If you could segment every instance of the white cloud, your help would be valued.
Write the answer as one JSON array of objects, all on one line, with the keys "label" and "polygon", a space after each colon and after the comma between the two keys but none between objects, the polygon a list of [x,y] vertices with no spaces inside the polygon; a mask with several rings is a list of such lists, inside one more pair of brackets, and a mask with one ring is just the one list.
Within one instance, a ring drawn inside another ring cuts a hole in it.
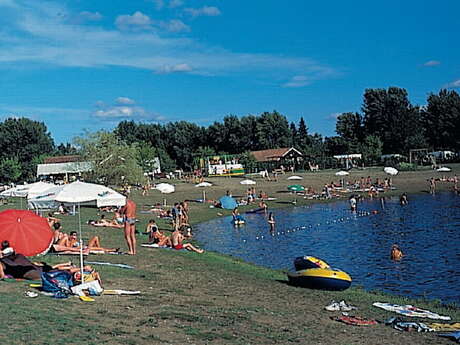
[{"label": "white cloud", "polygon": [[173,19],[169,21],[162,21],[158,23],[158,26],[168,31],[173,32],[189,32],[191,28],[180,20],[176,19]]},{"label": "white cloud", "polygon": [[102,15],[98,12],[81,11],[79,14],[80,17],[89,21],[98,21],[102,19]]},{"label": "white cloud", "polygon": [[290,80],[282,85],[283,87],[290,88],[296,88],[305,86],[310,84],[311,82],[311,80],[307,77],[303,75],[297,75],[293,77]]},{"label": "white cloud", "polygon": [[[123,30],[108,29],[88,23],[87,25],[69,25],[68,20],[70,11],[60,3],[27,0],[27,5],[7,9],[15,15],[5,17],[7,21],[0,38],[0,69],[15,66],[35,68],[36,64],[57,67],[83,67],[88,68],[111,67],[128,67],[164,73],[183,72],[209,76],[214,75],[244,74],[251,73],[254,77],[279,78],[286,74],[307,76],[311,81],[328,78],[337,74],[336,70],[305,57],[293,57],[268,54],[235,52],[216,46],[212,46],[197,40],[185,37],[162,36],[162,32],[153,28],[161,26],[176,30],[181,27],[180,22],[167,23],[155,22],[144,14],[138,11],[131,15],[119,16],[116,22]],[[302,81],[293,79],[297,83]]]},{"label": "white cloud", "polygon": [[147,30],[151,29],[152,21],[149,16],[146,15],[139,11],[137,11],[132,15],[120,15],[115,19],[115,24],[119,29],[124,31],[131,30]]},{"label": "white cloud", "polygon": [[186,13],[193,17],[204,16],[217,16],[221,15],[221,14],[220,10],[216,7],[212,6],[205,6],[201,8],[185,8],[184,11]]},{"label": "white cloud", "polygon": [[135,104],[135,101],[127,97],[119,97],[116,99],[116,103],[119,104],[130,105]]},{"label": "white cloud", "polygon": [[157,73],[164,74],[174,73],[179,72],[188,72],[192,71],[192,67],[185,63],[180,63],[182,64],[172,65],[167,65],[163,66],[157,70]]},{"label": "white cloud", "polygon": [[436,66],[441,64],[441,62],[436,60],[430,60],[423,64],[423,66],[430,67]]},{"label": "white cloud", "polygon": [[143,107],[134,105],[136,102],[130,98],[124,97],[118,97],[115,101],[115,105],[107,105],[102,101],[96,101],[96,109],[93,113],[94,117],[100,120],[114,121],[118,121],[122,119],[143,120],[150,120],[161,121],[165,119],[165,117],[159,114],[145,110]]},{"label": "white cloud", "polygon": [[447,88],[460,88],[460,79],[459,79],[457,80],[456,80],[448,84],[447,83]]},{"label": "white cloud", "polygon": [[327,121],[328,120],[332,120],[336,121],[338,117],[339,116],[343,113],[335,112],[337,113],[332,113],[326,116]]}]

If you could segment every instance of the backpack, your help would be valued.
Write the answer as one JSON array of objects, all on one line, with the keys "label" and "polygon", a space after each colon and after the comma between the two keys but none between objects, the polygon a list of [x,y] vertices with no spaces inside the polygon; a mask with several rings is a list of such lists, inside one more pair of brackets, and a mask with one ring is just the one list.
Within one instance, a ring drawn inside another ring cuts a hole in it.
[{"label": "backpack", "polygon": [[49,272],[44,272],[41,274],[42,284],[42,291],[49,292],[53,293],[55,298],[65,298],[72,293],[70,288],[73,286],[72,275],[65,271],[53,271]]}]

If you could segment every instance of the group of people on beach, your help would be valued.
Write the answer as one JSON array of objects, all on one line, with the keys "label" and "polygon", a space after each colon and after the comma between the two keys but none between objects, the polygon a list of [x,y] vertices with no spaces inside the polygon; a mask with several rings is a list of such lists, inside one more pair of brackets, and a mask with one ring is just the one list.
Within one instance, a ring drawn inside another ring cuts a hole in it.
[{"label": "group of people on beach", "polygon": [[147,225],[145,233],[149,235],[149,244],[156,244],[160,247],[169,247],[176,250],[186,249],[187,250],[199,253],[204,253],[203,249],[198,248],[190,243],[185,243],[184,240],[192,238],[191,227],[189,223],[189,205],[187,201],[176,202],[169,212],[172,229],[173,230],[170,236],[165,235],[165,233],[160,230],[154,219],[150,219]]}]

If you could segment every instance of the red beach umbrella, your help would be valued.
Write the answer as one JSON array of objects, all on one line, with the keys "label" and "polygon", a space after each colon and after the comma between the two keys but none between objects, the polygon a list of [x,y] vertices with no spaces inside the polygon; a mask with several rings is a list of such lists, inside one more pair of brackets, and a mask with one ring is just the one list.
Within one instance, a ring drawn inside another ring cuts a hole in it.
[{"label": "red beach umbrella", "polygon": [[0,212],[0,241],[8,240],[11,246],[16,252],[27,256],[31,256],[43,253],[48,250],[52,243],[54,235],[50,228],[46,219],[41,217],[30,211],[24,210],[17,210],[11,209]]}]

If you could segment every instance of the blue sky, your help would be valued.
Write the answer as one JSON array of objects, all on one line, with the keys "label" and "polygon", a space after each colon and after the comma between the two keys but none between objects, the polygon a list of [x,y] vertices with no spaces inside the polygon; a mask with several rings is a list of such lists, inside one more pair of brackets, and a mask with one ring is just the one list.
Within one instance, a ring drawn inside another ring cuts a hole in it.
[{"label": "blue sky", "polygon": [[458,15],[460,11],[460,2],[455,0],[435,1],[348,1],[322,2],[302,0],[277,1],[273,0],[118,0],[104,1],[74,0],[70,1],[0,0],[0,117],[21,116],[45,122],[57,144],[70,141],[85,130],[111,129],[121,120],[130,119],[143,122],[161,122],[184,120],[207,125],[229,114],[241,116],[276,110],[296,122],[303,116],[311,132],[334,135],[336,114],[360,110],[364,88],[406,87],[412,103],[423,105],[429,93],[447,87],[458,90],[460,86],[460,56]]}]

